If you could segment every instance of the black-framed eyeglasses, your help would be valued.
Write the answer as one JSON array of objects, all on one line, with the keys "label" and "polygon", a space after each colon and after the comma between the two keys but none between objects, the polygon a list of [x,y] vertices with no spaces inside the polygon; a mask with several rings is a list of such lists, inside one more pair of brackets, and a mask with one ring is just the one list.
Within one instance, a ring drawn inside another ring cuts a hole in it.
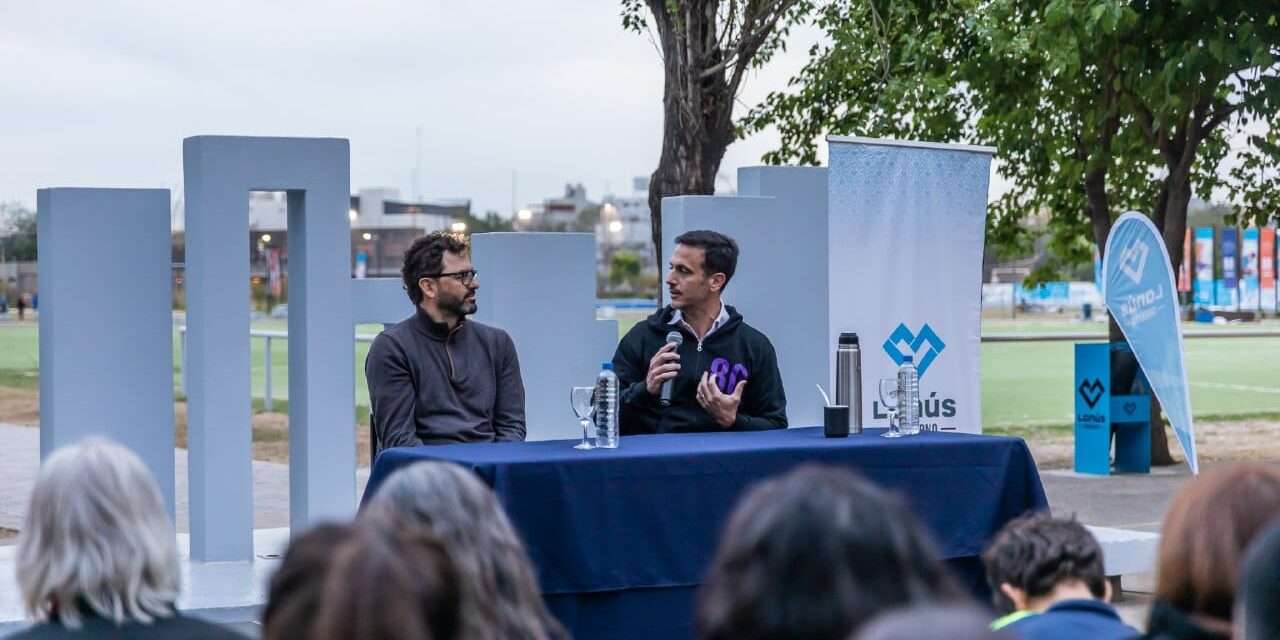
[{"label": "black-framed eyeglasses", "polygon": [[466,287],[472,284],[478,275],[478,270],[474,269],[470,270],[432,274],[425,274],[420,278],[435,278],[450,277],[454,278]]}]

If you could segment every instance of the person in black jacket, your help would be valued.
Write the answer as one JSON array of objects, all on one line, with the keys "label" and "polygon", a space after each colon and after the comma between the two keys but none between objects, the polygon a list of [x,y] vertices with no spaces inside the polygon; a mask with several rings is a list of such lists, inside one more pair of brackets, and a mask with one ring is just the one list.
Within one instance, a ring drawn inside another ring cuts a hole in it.
[{"label": "person in black jacket", "polygon": [[[787,425],[785,396],[773,346],[764,334],[745,323],[739,311],[723,303],[722,293],[735,272],[739,250],[735,240],[714,231],[698,230],[677,236],[666,281],[672,302],[632,328],[621,341],[612,360],[621,387],[620,433],[626,435],[650,433],[778,429]],[[673,380],[670,405],[662,408],[659,398],[664,381]],[[682,333],[683,343],[678,347],[665,341],[671,331]]]}]

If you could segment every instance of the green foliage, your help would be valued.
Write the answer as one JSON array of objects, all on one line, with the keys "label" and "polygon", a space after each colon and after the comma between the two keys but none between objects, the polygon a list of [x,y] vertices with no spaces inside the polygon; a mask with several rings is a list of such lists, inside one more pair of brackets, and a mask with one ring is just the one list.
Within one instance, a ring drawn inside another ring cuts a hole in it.
[{"label": "green foliage", "polygon": [[513,225],[511,220],[500,215],[496,211],[488,210],[483,217],[478,217],[468,213],[462,220],[467,226],[468,233],[500,232],[513,230]]},{"label": "green foliage", "polygon": [[[811,15],[828,37],[810,50],[809,61],[784,91],[772,93],[740,123],[748,133],[776,126],[782,142],[764,161],[817,164],[817,143],[828,133],[995,145],[999,172],[1013,186],[989,208],[988,243],[1018,251],[1031,241],[1025,219],[1036,211],[1048,211],[1049,249],[1057,265],[1067,268],[1091,260],[1091,241],[1102,241],[1113,217],[1130,208],[1148,213],[1162,229],[1170,225],[1180,244],[1187,199],[1193,191],[1207,199],[1216,191],[1229,193],[1240,215],[1259,222],[1280,205],[1276,127],[1280,103],[1280,31],[1274,9],[1253,1],[1171,2],[1104,0],[830,0]],[[1245,138],[1246,127],[1268,133],[1247,135],[1247,144],[1233,149],[1229,142]],[[1037,276],[1052,277],[1053,263]]]},{"label": "green foliage", "polygon": [[628,250],[618,250],[613,253],[611,258],[608,278],[611,285],[615,287],[634,282],[638,280],[642,271],[642,263],[640,257]]},{"label": "green foliage", "polygon": [[0,204],[0,246],[5,260],[16,261],[35,261],[37,257],[37,220],[35,212],[16,202]]}]

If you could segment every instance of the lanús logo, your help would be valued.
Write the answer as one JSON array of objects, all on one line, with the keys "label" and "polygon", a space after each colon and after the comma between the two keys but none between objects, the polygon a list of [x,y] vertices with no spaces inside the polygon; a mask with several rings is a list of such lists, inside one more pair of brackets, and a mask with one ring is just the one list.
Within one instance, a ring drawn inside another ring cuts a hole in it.
[{"label": "lan\u00fas logo", "polygon": [[1083,379],[1080,384],[1077,390],[1081,397],[1090,409],[1094,409],[1104,393],[1105,389],[1099,379]]},{"label": "lan\u00fas logo", "polygon": [[[909,353],[916,354],[915,363],[919,375],[923,377],[931,364],[945,348],[945,344],[927,323],[923,325],[918,333],[913,334],[904,323],[900,323],[883,344],[884,350],[895,363],[899,365],[903,362],[905,355],[898,345],[906,346]],[[921,347],[928,345],[928,349],[920,357]]]},{"label": "lan\u00fas logo", "polygon": [[1147,244],[1140,239],[1136,239],[1121,252],[1119,269],[1135,284],[1140,284],[1145,268],[1150,250]]}]

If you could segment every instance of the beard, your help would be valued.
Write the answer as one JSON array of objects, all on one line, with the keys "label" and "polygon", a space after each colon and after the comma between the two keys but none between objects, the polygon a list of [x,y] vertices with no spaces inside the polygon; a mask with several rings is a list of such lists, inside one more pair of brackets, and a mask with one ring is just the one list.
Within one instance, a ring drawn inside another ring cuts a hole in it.
[{"label": "beard", "polygon": [[469,299],[464,296],[442,296],[439,300],[437,304],[440,310],[460,317],[476,313],[478,306],[474,298]]}]

